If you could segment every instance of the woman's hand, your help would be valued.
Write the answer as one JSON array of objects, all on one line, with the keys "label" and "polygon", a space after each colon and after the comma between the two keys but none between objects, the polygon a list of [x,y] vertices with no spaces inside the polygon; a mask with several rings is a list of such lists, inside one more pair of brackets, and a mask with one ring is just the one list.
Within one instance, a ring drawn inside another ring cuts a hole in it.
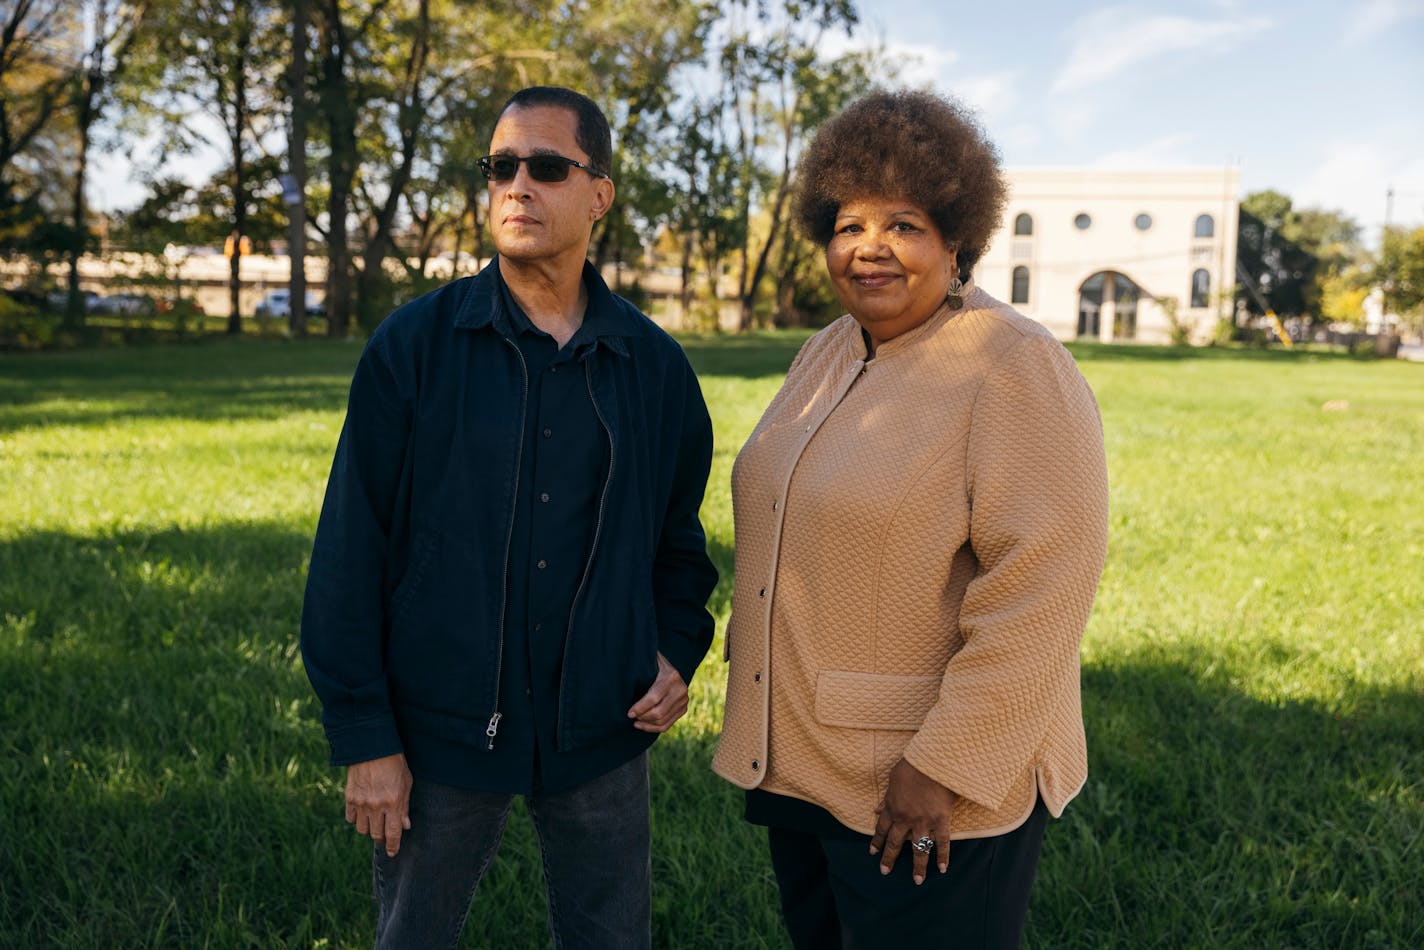
[{"label": "woman's hand", "polygon": [[948,867],[950,846],[951,816],[957,797],[952,791],[925,775],[901,758],[891,770],[886,794],[877,808],[877,824],[870,845],[870,854],[882,853],[881,874],[889,874],[903,846],[910,845],[912,849],[913,877],[916,884],[922,884],[927,876],[929,852],[913,849],[914,843],[925,835],[932,838],[940,872],[945,873]]}]

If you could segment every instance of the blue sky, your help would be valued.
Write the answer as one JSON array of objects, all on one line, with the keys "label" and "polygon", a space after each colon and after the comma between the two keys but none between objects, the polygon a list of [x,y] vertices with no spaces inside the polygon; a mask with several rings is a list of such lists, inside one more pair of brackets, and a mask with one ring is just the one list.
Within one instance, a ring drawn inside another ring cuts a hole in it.
[{"label": "blue sky", "polygon": [[884,44],[906,80],[956,95],[977,108],[1008,165],[1148,168],[1241,165],[1243,194],[1271,187],[1286,193],[1300,206],[1339,208],[1353,216],[1374,244],[1385,217],[1387,187],[1394,185],[1393,223],[1424,225],[1424,0],[1369,0],[1335,3],[1234,0],[1140,3],[1017,2],[965,4],[934,0],[861,0],[862,21],[852,45]]}]

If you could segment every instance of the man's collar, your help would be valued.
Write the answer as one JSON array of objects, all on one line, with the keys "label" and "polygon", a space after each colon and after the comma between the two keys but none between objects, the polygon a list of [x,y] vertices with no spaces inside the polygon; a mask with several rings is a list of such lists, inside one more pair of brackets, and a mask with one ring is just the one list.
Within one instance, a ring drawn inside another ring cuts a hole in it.
[{"label": "man's collar", "polygon": [[[630,319],[593,265],[585,260],[583,270],[583,278],[588,297],[588,304],[580,331],[589,343],[601,343],[623,356],[629,355],[624,337],[640,332],[640,328]],[[454,318],[454,327],[466,329],[479,329],[491,327],[503,335],[512,336],[517,330],[505,303],[505,287],[496,258],[472,279],[471,287]]]}]

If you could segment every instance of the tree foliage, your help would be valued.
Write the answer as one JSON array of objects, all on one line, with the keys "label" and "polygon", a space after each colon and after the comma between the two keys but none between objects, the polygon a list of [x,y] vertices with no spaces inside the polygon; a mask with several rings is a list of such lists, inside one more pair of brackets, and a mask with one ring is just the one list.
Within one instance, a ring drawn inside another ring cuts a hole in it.
[{"label": "tree foliage", "polygon": [[1383,291],[1383,302],[1386,312],[1399,315],[1418,332],[1424,332],[1424,226],[1410,230],[1396,227],[1386,230],[1378,260],[1372,276]]},{"label": "tree foliage", "polygon": [[[855,0],[486,0],[10,0],[0,20],[0,250],[70,261],[72,299],[78,301],[78,259],[90,234],[84,196],[89,150],[140,137],[158,146],[145,167],[152,195],[119,219],[114,232],[133,249],[234,241],[229,284],[232,331],[238,328],[242,237],[260,249],[284,239],[327,258],[328,332],[340,336],[373,326],[397,303],[450,273],[440,260],[467,274],[488,258],[485,183],[476,170],[500,106],[514,90],[538,82],[584,90],[604,107],[613,129],[618,200],[595,227],[591,257],[618,272],[672,264],[682,273],[681,310],[716,320],[721,296],[742,327],[812,323],[838,311],[816,249],[788,225],[797,159],[816,126],[869,89],[895,81],[894,70],[879,52],[827,56],[828,40],[858,25]],[[1241,268],[1279,315],[1355,320],[1364,286],[1388,278],[1407,297],[1406,242],[1390,244],[1391,263],[1370,267],[1353,220],[1336,211],[1294,208],[1288,196],[1268,190],[1242,202],[1239,238]],[[221,155],[219,175],[199,184],[173,181],[166,167],[171,156],[202,152]],[[279,181],[296,173],[299,215],[282,205]]]},{"label": "tree foliage", "polygon": [[82,27],[71,5],[63,0],[12,0],[0,7],[0,250],[43,254],[67,249],[73,239],[60,219],[67,187],[63,177],[54,173],[62,167],[73,117],[64,109],[71,80],[75,74]]},{"label": "tree foliage", "polygon": [[[1296,209],[1289,197],[1273,189],[1250,194],[1241,201],[1238,237],[1238,259],[1248,278],[1253,280],[1271,309],[1281,316],[1338,319],[1334,314],[1350,311],[1352,295],[1366,257],[1357,224],[1341,211],[1310,208]],[[1243,301],[1252,313],[1264,313],[1254,295],[1243,292]]]}]

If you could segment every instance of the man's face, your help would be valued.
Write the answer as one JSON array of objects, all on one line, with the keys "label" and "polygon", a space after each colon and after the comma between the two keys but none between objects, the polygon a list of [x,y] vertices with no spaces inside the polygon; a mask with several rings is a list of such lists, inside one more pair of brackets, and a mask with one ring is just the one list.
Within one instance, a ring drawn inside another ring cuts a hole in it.
[{"label": "man's face", "polygon": [[[608,179],[596,177],[581,168],[571,167],[565,181],[540,183],[531,177],[527,163],[519,162],[514,178],[489,183],[491,233],[496,249],[505,258],[519,262],[554,260],[564,256],[581,261],[585,256],[593,222],[606,211],[613,198],[613,185]],[[590,157],[576,144],[576,114],[560,107],[508,108],[497,124],[490,145],[490,154],[523,157],[539,154],[559,155],[590,165]]]}]

